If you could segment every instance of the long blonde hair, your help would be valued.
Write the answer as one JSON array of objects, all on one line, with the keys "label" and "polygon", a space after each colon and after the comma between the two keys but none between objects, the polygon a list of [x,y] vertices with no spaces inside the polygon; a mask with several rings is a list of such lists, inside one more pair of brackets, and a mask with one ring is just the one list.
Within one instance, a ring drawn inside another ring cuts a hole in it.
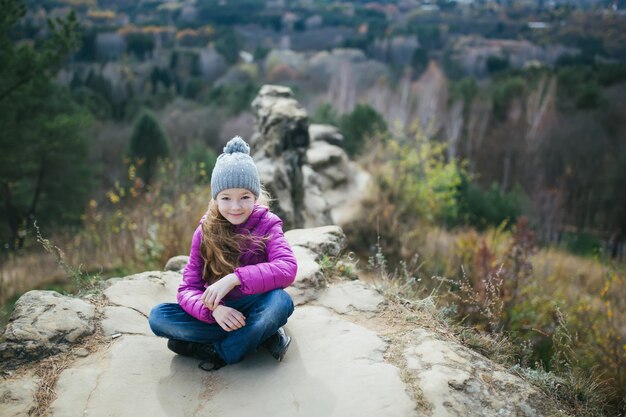
[{"label": "long blonde hair", "polygon": [[[233,272],[239,265],[239,260],[244,247],[257,251],[264,251],[266,238],[254,236],[250,234],[236,233],[233,225],[219,213],[217,202],[211,198],[204,222],[202,224],[202,238],[200,251],[204,262],[202,278],[209,285],[217,281],[221,278]],[[255,203],[268,207],[271,199],[267,191],[262,186],[260,194]]]}]

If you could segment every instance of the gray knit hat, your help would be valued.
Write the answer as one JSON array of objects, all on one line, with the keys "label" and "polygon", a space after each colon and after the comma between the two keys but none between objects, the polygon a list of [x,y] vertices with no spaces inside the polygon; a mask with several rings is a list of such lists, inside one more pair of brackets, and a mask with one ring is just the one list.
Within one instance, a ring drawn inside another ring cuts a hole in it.
[{"label": "gray knit hat", "polygon": [[223,149],[223,153],[218,157],[212,173],[211,182],[211,186],[212,198],[215,199],[218,193],[225,189],[234,188],[243,188],[248,190],[258,197],[260,193],[260,180],[257,168],[253,160],[250,155],[250,147],[240,136],[235,136],[226,145]]}]

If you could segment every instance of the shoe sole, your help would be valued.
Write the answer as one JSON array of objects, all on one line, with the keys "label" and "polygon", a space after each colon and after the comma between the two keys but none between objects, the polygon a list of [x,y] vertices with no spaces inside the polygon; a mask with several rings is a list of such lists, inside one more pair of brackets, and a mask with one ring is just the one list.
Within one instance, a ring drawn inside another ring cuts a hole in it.
[{"label": "shoe sole", "polygon": [[289,347],[291,342],[291,337],[286,335],[287,341],[284,346],[284,347],[281,348],[274,357],[277,360],[281,363]]}]

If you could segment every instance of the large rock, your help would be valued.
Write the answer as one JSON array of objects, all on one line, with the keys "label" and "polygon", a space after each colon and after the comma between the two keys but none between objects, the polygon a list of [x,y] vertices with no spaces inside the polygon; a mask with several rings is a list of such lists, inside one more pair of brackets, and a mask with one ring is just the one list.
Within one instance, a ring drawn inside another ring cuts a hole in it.
[{"label": "large rock", "polygon": [[325,284],[323,272],[318,262],[324,256],[338,256],[345,247],[345,235],[339,226],[325,226],[311,229],[294,229],[286,232],[285,236],[292,247],[298,261],[298,271],[294,283],[287,290],[292,297],[296,305],[304,304],[317,298],[321,287]]},{"label": "large rock", "polygon": [[323,255],[334,256],[338,256],[345,247],[345,241],[346,237],[341,227],[334,225],[307,229],[297,229],[291,230],[285,233],[285,237],[292,246],[297,246],[309,249],[315,256],[316,261],[320,259]]},{"label": "large rock", "polygon": [[[328,226],[307,230],[293,230],[285,233],[298,259],[299,269],[295,284],[287,290],[302,296],[298,305],[314,300],[316,305],[299,305],[285,327],[294,340],[282,363],[277,362],[262,348],[242,362],[209,374],[197,369],[198,360],[176,355],[167,349],[165,339],[155,337],[148,329],[146,317],[152,307],[161,302],[174,302],[181,273],[156,271],[107,280],[105,294],[110,304],[104,308],[102,327],[106,335],[122,333],[111,340],[107,347],[72,362],[70,355],[54,389],[57,397],[46,414],[53,417],[90,416],[171,417],[197,415],[244,416],[254,414],[280,416],[344,416],[409,417],[425,415],[437,417],[460,416],[544,416],[561,414],[547,398],[529,384],[500,366],[454,341],[429,330],[407,325],[400,309],[385,309],[386,300],[367,284],[357,281],[331,283],[323,279],[320,261],[323,255],[336,256],[341,253],[345,237],[340,227]],[[16,341],[15,333],[46,334],[52,322],[56,329],[63,328],[61,344],[77,339],[75,316],[93,316],[93,307],[80,300],[48,292],[32,292],[18,301],[9,336]],[[26,416],[34,406],[40,383],[31,369],[0,381],[0,416]]]},{"label": "large rock", "polygon": [[61,374],[56,389],[59,394],[51,408],[51,417],[88,416],[175,417],[213,415],[238,417],[257,414],[277,417],[308,416],[416,417],[413,403],[407,393],[398,368],[386,362],[383,355],[388,345],[372,331],[343,319],[320,307],[304,306],[296,309],[286,329],[293,339],[290,349],[283,362],[276,362],[265,350],[260,350],[241,363],[225,367],[214,373],[205,373],[197,368],[198,360],[175,355],[166,348],[166,340],[153,337],[126,335],[116,340],[109,349],[80,360]]},{"label": "large rock", "polygon": [[76,298],[65,296],[53,291],[30,291],[19,298],[4,334],[4,343],[0,344],[0,356],[5,366],[10,367],[41,358],[66,350],[73,344],[79,341],[82,337],[93,333],[95,329],[95,307],[87,302]]},{"label": "large rock", "polygon": [[311,123],[309,127],[309,134],[311,143],[318,141],[324,141],[337,146],[342,146],[344,140],[343,136],[339,131],[337,127],[331,125],[321,124],[315,124]]},{"label": "large rock", "polygon": [[323,285],[324,279],[322,270],[320,266],[316,261],[316,254],[306,247],[294,246],[293,249],[298,261],[298,271],[294,282],[291,286],[287,288],[287,292],[291,295],[295,305],[299,305],[304,304],[317,298],[319,292],[319,288]]},{"label": "large rock", "polygon": [[347,156],[344,150],[337,146],[323,141],[314,141],[311,145],[307,152],[307,160],[314,170],[319,171],[329,167],[344,163],[347,159]]},{"label": "large rock", "polygon": [[185,268],[185,267],[189,261],[189,256],[184,255],[180,255],[171,258],[167,261],[165,267],[165,271],[179,271]]},{"label": "large rock", "polygon": [[282,218],[286,229],[321,226],[331,224],[344,224],[351,220],[347,215],[355,215],[365,195],[365,190],[370,177],[350,160],[344,150],[339,145],[343,140],[337,128],[329,125],[309,125],[307,113],[300,105],[289,88],[275,85],[264,85],[252,104],[257,120],[254,134],[252,138],[253,153],[262,181],[274,199],[272,209]]},{"label": "large rock", "polygon": [[252,139],[253,149],[253,156],[258,167],[262,182],[275,199],[273,209],[283,220],[285,227],[289,229],[303,226],[303,208],[304,192],[302,166],[305,162],[306,152],[309,145],[308,123],[308,116],[306,110],[296,101],[292,92],[288,87],[265,85],[261,89],[258,95],[251,104],[256,115],[256,131]]},{"label": "large rock", "polygon": [[424,329],[417,329],[407,338],[411,341],[404,351],[408,371],[417,381],[425,399],[429,402],[434,417],[472,416],[518,416],[529,417],[559,415],[554,404],[527,382],[477,353],[453,341],[440,339],[433,333]]}]

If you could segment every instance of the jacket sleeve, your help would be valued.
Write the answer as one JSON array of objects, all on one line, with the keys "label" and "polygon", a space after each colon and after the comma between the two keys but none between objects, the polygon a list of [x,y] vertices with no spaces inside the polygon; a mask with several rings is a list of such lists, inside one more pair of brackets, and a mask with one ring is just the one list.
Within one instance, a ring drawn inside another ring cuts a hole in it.
[{"label": "jacket sleeve", "polygon": [[236,268],[234,272],[238,277],[241,283],[240,290],[243,294],[257,294],[280,288],[285,288],[292,284],[295,279],[297,271],[297,262],[293,251],[285,237],[282,228],[282,221],[277,218],[270,227],[268,233],[268,238],[266,242],[266,248],[267,262],[243,266]]},{"label": "jacket sleeve", "polygon": [[212,316],[212,311],[207,308],[202,301],[201,297],[205,290],[205,285],[202,276],[204,261],[201,255],[200,249],[202,237],[202,227],[200,224],[194,233],[192,240],[189,260],[183,272],[183,277],[178,289],[177,297],[177,301],[184,311],[199,320],[209,323],[216,323]]}]

